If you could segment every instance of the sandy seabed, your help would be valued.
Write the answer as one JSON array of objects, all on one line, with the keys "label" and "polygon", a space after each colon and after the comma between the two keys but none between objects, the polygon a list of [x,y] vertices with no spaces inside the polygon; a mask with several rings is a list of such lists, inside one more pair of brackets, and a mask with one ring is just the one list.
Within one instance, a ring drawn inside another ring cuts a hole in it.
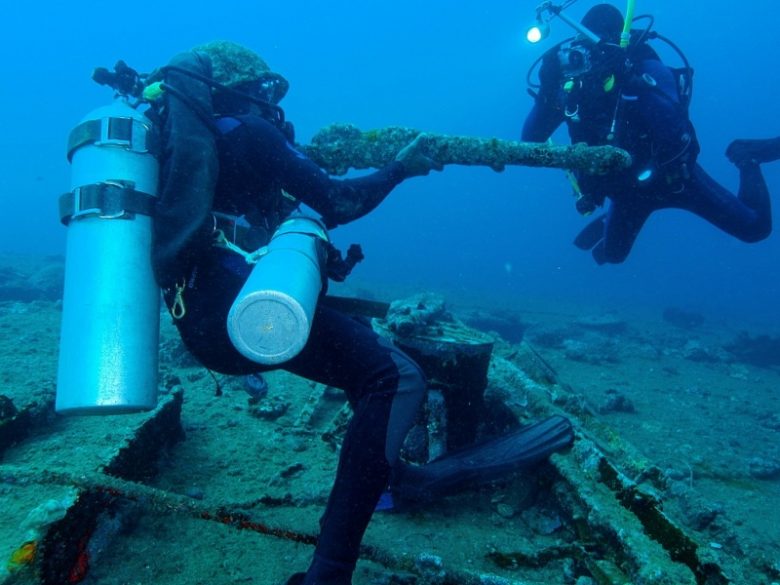
[{"label": "sandy seabed", "polygon": [[[721,567],[731,582],[765,584],[780,580],[780,366],[727,350],[741,339],[756,342],[758,335],[778,332],[758,330],[740,338],[741,327],[707,320],[665,319],[660,312],[568,306],[547,300],[519,300],[503,308],[439,290],[453,314],[472,326],[486,326],[496,338],[487,394],[501,399],[522,423],[543,413],[562,412],[571,416],[579,432],[636,481],[652,483],[665,511]],[[87,570],[71,575],[68,581],[112,585],[158,584],[163,585],[249,583],[274,585],[306,567],[313,549],[299,537],[314,536],[335,473],[339,436],[347,409],[339,393],[280,371],[265,375],[269,393],[252,404],[241,379],[212,375],[183,356],[171,320],[163,313],[161,379],[162,399],[181,391],[184,439],[165,451],[148,486],[194,500],[201,510],[242,510],[248,522],[245,528],[195,516],[185,507],[163,509],[138,500],[92,545]],[[428,505],[375,514],[364,541],[368,548],[355,573],[354,585],[445,583],[618,583],[589,569],[565,548],[573,543],[610,538],[598,530],[588,536],[556,507],[556,470],[546,468],[491,485],[475,488]],[[25,517],[42,502],[72,496],[72,488],[18,480],[8,469],[96,471],[123,435],[138,424],[138,416],[51,417],[1,452],[0,499],[5,520],[0,531],[0,550],[6,559],[22,543]],[[61,302],[45,291],[53,259],[20,262],[4,259],[0,276],[0,392],[17,406],[50,400],[55,390]],[[35,561],[4,576],[7,583],[42,583]],[[545,365],[546,378],[542,381],[525,367],[528,348]],[[387,301],[420,291],[377,287],[376,297]],[[642,575],[634,583],[674,583],[671,577]],[[252,529],[258,525],[279,529],[274,535]],[[21,281],[39,283],[26,293]],[[372,290],[371,283],[360,283],[360,291]]]}]

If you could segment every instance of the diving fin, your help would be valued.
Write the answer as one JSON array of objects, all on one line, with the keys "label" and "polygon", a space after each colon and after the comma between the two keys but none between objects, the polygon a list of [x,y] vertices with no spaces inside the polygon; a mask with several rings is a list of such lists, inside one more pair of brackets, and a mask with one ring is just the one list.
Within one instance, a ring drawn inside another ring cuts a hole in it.
[{"label": "diving fin", "polygon": [[571,421],[562,416],[555,415],[549,418],[506,434],[446,454],[424,465],[412,465],[401,463],[394,468],[390,488],[394,501],[408,502],[413,501],[421,502],[430,501],[453,493],[467,486],[492,482],[513,472],[530,468],[541,462],[554,452],[570,446],[574,437]]},{"label": "diving fin", "polygon": [[574,241],[574,245],[583,250],[589,250],[595,247],[604,237],[604,232],[606,220],[606,214],[602,214],[586,225],[586,226],[577,236]]},{"label": "diving fin", "polygon": [[739,167],[749,164],[758,164],[770,162],[780,159],[780,137],[769,139],[742,139],[734,140],[728,147],[726,151],[726,155],[733,163]]}]

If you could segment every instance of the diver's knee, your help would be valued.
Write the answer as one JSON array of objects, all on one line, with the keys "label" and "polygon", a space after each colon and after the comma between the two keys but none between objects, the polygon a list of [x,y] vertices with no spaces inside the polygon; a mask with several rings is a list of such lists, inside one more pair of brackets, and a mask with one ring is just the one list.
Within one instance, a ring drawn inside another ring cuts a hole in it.
[{"label": "diver's knee", "polygon": [[427,383],[425,376],[419,365],[401,351],[393,351],[392,356],[397,372],[397,388],[393,398],[388,425],[385,447],[385,458],[391,466],[397,462],[404,439],[415,422],[426,395]]},{"label": "diver's knee", "polygon": [[399,382],[399,392],[423,395],[427,386],[427,381],[424,373],[419,365],[407,355],[399,350],[393,352],[393,361],[398,372]]}]

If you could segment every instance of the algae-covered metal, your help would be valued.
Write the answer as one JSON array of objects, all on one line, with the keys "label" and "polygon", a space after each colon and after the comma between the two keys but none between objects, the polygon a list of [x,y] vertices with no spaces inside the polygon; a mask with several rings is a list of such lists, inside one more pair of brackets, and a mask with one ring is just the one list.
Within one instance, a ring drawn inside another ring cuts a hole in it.
[{"label": "algae-covered metal", "polygon": [[[503,140],[496,138],[485,138],[425,133],[423,137],[425,154],[441,164],[476,165],[487,166],[497,171],[502,171],[506,165],[519,165],[536,167],[548,167],[577,170],[590,174],[603,174],[631,166],[631,157],[625,150],[609,146],[592,147],[581,144],[564,146]],[[310,145],[300,147],[304,152],[322,168],[335,175],[343,175],[350,169],[380,168],[393,160],[401,149],[422,133],[417,129],[401,127],[389,127],[375,130],[363,131],[350,124],[335,124],[322,129],[314,136]]]}]

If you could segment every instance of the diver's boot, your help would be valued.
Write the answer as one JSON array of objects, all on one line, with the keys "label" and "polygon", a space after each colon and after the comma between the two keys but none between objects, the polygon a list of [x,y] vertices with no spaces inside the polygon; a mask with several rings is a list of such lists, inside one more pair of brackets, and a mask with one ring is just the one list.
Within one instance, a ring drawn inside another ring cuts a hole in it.
[{"label": "diver's boot", "polygon": [[754,164],[758,164],[771,162],[780,159],[780,137],[769,139],[741,139],[735,140],[727,147],[726,154],[730,161],[738,167]]}]

